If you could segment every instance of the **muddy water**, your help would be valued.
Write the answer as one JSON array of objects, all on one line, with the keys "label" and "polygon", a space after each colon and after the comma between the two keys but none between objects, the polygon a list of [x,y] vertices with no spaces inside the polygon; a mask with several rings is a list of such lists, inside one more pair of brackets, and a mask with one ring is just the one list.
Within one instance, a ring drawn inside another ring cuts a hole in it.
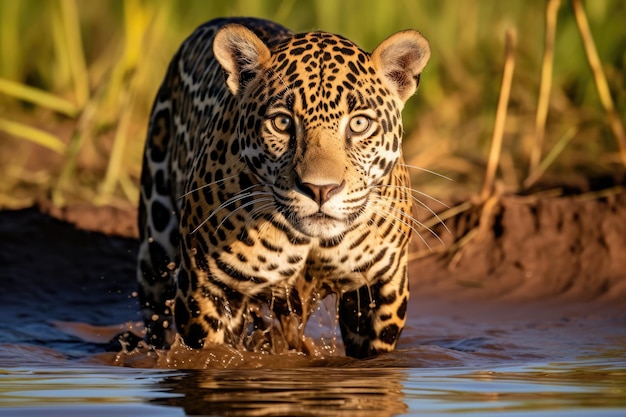
[{"label": "muddy water", "polygon": [[[409,323],[397,352],[362,361],[342,357],[340,344],[330,337],[335,331],[330,327],[312,329],[319,347],[323,347],[315,358],[294,354],[273,355],[236,352],[226,348],[194,351],[178,346],[167,352],[136,353],[104,352],[106,339],[119,330],[119,326],[100,327],[73,322],[49,322],[44,310],[23,319],[23,326],[15,322],[3,325],[0,349],[0,415],[15,416],[174,415],[376,416],[471,413],[475,415],[552,415],[565,414],[621,416],[626,412],[626,314],[616,308],[595,304],[552,306],[541,303],[508,306],[449,303],[445,300],[420,300],[412,305]],[[120,301],[114,310],[129,313],[128,299],[119,294]],[[83,315],[82,309],[68,306],[68,314]]]},{"label": "muddy water", "polygon": [[442,295],[423,297],[419,280],[414,278],[408,323],[396,352],[364,361],[344,358],[331,303],[322,306],[306,330],[319,349],[313,358],[295,354],[273,355],[235,352],[224,347],[195,352],[178,345],[168,352],[139,351],[130,355],[110,350],[109,339],[123,328],[134,327],[138,317],[133,280],[135,242],[83,232],[28,211],[15,214],[0,213],[0,312],[3,319],[0,323],[0,416],[208,415],[343,416],[442,415],[626,415],[626,310],[622,302],[547,299],[530,302],[461,298]]}]

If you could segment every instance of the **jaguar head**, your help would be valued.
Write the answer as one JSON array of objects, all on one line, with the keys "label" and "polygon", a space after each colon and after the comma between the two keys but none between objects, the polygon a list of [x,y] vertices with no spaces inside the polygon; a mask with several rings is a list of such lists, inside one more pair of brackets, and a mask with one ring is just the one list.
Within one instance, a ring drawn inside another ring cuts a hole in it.
[{"label": "jaguar head", "polygon": [[401,157],[402,127],[401,111],[406,101],[417,89],[420,75],[430,56],[429,44],[422,35],[412,30],[402,31],[386,39],[370,55],[343,37],[323,32],[313,32],[295,35],[269,47],[251,31],[240,25],[227,25],[216,34],[213,47],[215,56],[224,70],[227,87],[238,103],[238,124],[236,136],[246,166],[273,197],[273,208],[297,229],[311,237],[330,238],[343,234],[376,201],[372,197],[378,186],[386,180]]}]

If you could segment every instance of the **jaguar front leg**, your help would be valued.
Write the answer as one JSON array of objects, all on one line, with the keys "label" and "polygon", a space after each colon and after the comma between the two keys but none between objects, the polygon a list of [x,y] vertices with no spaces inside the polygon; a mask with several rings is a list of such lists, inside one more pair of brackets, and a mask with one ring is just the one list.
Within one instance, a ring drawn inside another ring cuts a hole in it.
[{"label": "jaguar front leg", "polygon": [[388,281],[379,281],[375,284],[362,286],[356,290],[347,292],[342,295],[339,302],[339,322],[346,351],[346,355],[357,358],[366,358],[384,352],[393,351],[406,321],[406,315],[409,292],[406,268],[401,266],[398,272]]},{"label": "jaguar front leg", "polygon": [[[181,335],[186,345],[193,348],[201,348],[210,344],[228,344],[236,347],[241,345],[245,332],[245,312],[248,307],[248,297],[222,283],[203,268],[198,268],[194,259],[194,266],[190,268],[184,266],[189,259],[183,255],[183,261],[176,280],[176,295],[174,303],[174,314],[177,332]],[[198,251],[196,258],[201,259],[205,256]]]}]

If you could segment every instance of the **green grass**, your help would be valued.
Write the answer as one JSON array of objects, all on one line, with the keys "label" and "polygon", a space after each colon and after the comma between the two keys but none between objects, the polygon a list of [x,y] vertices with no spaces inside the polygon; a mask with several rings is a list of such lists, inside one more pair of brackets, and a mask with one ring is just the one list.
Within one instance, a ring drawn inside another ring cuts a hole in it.
[{"label": "green grass", "polygon": [[588,63],[571,2],[561,1],[555,32],[553,70],[548,72],[551,83],[544,134],[539,153],[531,157],[538,133],[535,128],[542,71],[547,2],[521,0],[468,2],[429,0],[367,1],[231,0],[227,2],[135,0],[116,1],[38,0],[0,0],[0,178],[0,207],[21,207],[44,195],[60,205],[82,200],[96,204],[135,204],[144,137],[151,103],[170,59],[182,40],[200,23],[219,16],[251,15],[275,20],[296,31],[319,29],[340,33],[370,51],[391,33],[407,28],[419,29],[430,41],[433,52],[417,96],[411,99],[404,112],[406,131],[404,148],[408,164],[446,174],[453,182],[416,170],[414,182],[420,190],[444,198],[463,198],[479,192],[483,186],[503,72],[506,30],[516,31],[515,65],[495,179],[506,191],[519,192],[554,177],[616,175],[624,170],[614,126],[623,122],[626,109],[626,32],[623,27],[626,5],[622,0],[596,0],[583,2],[614,110],[612,116],[606,110],[606,95],[601,98]]}]

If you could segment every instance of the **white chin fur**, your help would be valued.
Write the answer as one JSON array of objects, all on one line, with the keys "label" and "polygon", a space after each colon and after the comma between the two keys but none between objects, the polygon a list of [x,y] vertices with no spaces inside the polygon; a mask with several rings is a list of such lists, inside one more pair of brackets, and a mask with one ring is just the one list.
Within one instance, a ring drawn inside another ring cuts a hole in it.
[{"label": "white chin fur", "polygon": [[298,221],[294,226],[303,233],[309,236],[324,239],[334,238],[340,235],[346,231],[347,225],[342,221],[326,217],[322,218],[308,217]]}]

